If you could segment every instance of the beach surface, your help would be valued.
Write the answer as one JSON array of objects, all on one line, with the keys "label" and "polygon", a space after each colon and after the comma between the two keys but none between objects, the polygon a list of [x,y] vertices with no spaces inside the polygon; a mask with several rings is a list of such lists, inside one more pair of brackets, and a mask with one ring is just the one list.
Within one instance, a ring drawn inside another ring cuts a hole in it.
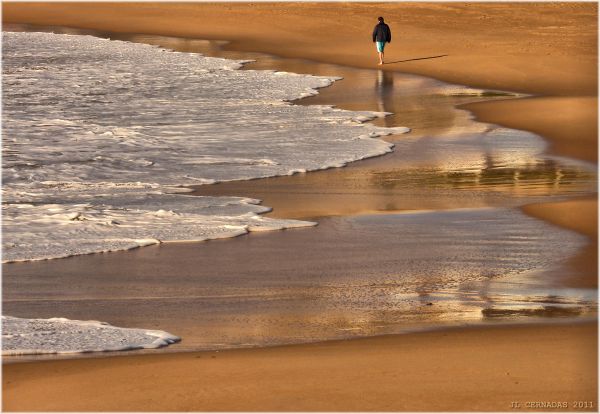
[{"label": "beach surface", "polygon": [[[597,410],[597,329],[595,323],[572,325],[474,328],[271,348],[211,352],[150,355],[9,364],[3,366],[4,409],[8,411],[78,411],[82,410],[157,411],[236,411],[359,410],[363,411],[510,410],[513,401],[522,403],[520,409],[548,410],[548,406],[526,406],[526,402],[568,402],[568,409]],[[89,3],[83,4],[3,3],[3,22],[66,26],[111,32],[156,34],[201,39],[229,40],[228,49],[262,52],[372,69],[377,67],[370,36],[376,15],[384,15],[396,37],[387,51],[389,63],[379,69],[415,73],[466,85],[540,95],[544,97],[468,104],[467,108],[481,120],[538,133],[550,141],[552,153],[597,163],[597,5],[593,3],[491,4],[388,3],[384,4],[165,4]],[[562,287],[597,288],[597,195],[549,203],[536,203],[523,209],[525,213],[588,237],[588,245],[567,263],[569,278],[560,269],[554,276]],[[238,184],[276,210],[272,214],[300,218],[373,212],[382,209],[371,201],[360,204],[329,202],[310,210],[285,201],[296,185],[307,179],[317,207],[322,194],[315,182],[330,185],[332,171],[275,179],[285,191],[260,191],[263,180]],[[412,208],[453,208],[460,204],[447,199],[425,206],[415,196]],[[322,32],[336,33],[336,48],[323,39]],[[472,206],[498,205],[500,200],[483,198]],[[216,193],[237,190],[234,184],[207,190]],[[129,260],[125,253],[114,256],[112,267]],[[365,201],[371,197],[356,191],[349,199]],[[40,300],[38,309],[48,313],[53,305]],[[391,158],[359,162],[364,168]],[[591,402],[593,407],[573,407],[574,401]],[[146,248],[136,253],[143,256],[161,248]],[[110,261],[110,255],[89,260]],[[565,212],[571,212],[576,220],[566,219]],[[69,272],[75,274],[80,268],[72,266]],[[81,259],[82,266],[93,262]],[[322,179],[307,178],[324,174]]]},{"label": "beach surface", "polygon": [[[597,128],[597,54],[597,3],[497,3],[480,4],[438,3],[372,3],[368,4],[308,3],[206,3],[202,4],[120,3],[47,3],[3,3],[3,22],[63,26],[112,32],[153,34],[188,38],[231,41],[228,47],[234,50],[268,53],[284,57],[301,58],[350,66],[420,74],[449,82],[484,88],[522,92],[546,97],[559,96],[564,99],[532,99],[525,102],[487,103],[484,108],[470,107],[485,122],[510,119],[511,125],[535,132],[546,132],[545,137],[553,140],[558,137],[579,149],[567,149],[566,155],[594,159],[597,152],[593,131]],[[386,50],[387,64],[379,68],[370,35],[378,15],[383,15],[394,31],[392,42]],[[586,137],[573,138],[573,129],[567,125],[586,132]],[[559,119],[562,125],[557,128],[542,125],[554,126]],[[525,112],[534,116],[512,116]]]},{"label": "beach surface", "polygon": [[3,367],[3,410],[8,411],[427,411],[555,411],[558,404],[567,404],[558,411],[597,411],[597,326],[593,323],[549,326],[521,326],[439,331],[314,344],[245,350],[122,357],[12,364]]},{"label": "beach surface", "polygon": [[[473,103],[467,106],[480,120],[538,133],[551,142],[553,153],[597,163],[597,89],[598,5],[594,3],[491,3],[485,4],[433,3],[371,3],[367,4],[309,3],[206,3],[200,4],[122,3],[32,3],[3,3],[3,22],[80,28],[109,33],[135,33],[171,36],[193,39],[226,40],[228,49],[252,52],[264,52],[283,57],[307,59],[350,66],[418,74],[469,86],[520,92],[538,96],[528,99]],[[386,52],[388,64],[379,67],[370,36],[377,15],[383,15],[392,28],[394,37]],[[324,33],[335,33],[335,47],[323,39]]]}]

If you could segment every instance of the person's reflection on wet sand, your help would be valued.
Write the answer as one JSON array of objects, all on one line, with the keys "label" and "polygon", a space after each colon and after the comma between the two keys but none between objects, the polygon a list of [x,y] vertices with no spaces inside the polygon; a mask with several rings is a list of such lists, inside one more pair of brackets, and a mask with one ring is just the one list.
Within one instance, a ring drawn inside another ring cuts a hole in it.
[{"label": "person's reflection on wet sand", "polygon": [[[393,109],[394,81],[394,73],[387,71],[379,70],[377,74],[375,87],[376,91],[376,96],[378,108],[378,111],[383,112],[393,112],[392,107]],[[386,127],[392,127],[391,123],[387,120],[383,120]]]}]

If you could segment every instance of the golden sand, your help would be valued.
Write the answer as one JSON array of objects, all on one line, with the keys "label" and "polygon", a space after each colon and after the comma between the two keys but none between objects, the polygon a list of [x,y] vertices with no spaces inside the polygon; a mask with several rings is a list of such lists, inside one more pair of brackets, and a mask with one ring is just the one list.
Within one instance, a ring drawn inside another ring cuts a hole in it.
[{"label": "golden sand", "polygon": [[[457,330],[308,345],[236,351],[73,360],[3,365],[4,410],[82,411],[86,410],[153,411],[246,411],[359,410],[364,411],[427,410],[511,410],[512,401],[520,404],[519,409],[550,410],[538,404],[567,402],[567,409],[574,409],[573,402],[592,403],[591,411],[597,410],[597,329],[595,323],[569,326],[537,326]],[[385,50],[388,63],[382,69],[416,73],[471,86],[524,92],[545,97],[525,100],[485,103],[470,107],[481,120],[533,131],[551,140],[553,152],[590,161],[597,161],[597,3],[284,3],[215,3],[3,3],[3,22],[66,26],[129,33],[143,33],[231,41],[230,48],[368,68],[376,67],[377,58],[369,35],[378,15],[385,16],[393,31],[393,43]],[[525,212],[586,234],[593,242],[597,241],[597,202],[591,199],[526,207]],[[597,254],[595,246],[579,264],[587,269],[583,285],[597,284]]]},{"label": "golden sand", "polygon": [[550,326],[522,326],[479,329],[463,329],[259,349],[104,358],[11,364],[3,367],[4,410],[13,411],[511,411],[513,402],[520,404],[519,410],[549,411],[531,403],[567,403],[568,407],[559,411],[574,410],[574,402],[588,403],[588,407],[576,411],[597,411],[597,328],[594,323]]}]

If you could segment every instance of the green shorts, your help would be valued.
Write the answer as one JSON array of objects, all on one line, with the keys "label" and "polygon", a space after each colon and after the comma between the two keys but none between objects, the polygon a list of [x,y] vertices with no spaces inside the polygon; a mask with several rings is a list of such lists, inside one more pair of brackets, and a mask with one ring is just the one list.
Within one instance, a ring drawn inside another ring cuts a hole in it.
[{"label": "green shorts", "polygon": [[384,52],[385,42],[383,42],[377,41],[376,44],[377,49],[380,53]]}]

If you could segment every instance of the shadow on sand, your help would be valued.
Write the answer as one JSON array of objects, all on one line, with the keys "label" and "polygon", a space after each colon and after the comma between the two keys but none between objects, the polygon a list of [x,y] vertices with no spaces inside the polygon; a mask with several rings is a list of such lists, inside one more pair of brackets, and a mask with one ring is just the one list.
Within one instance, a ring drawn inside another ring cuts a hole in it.
[{"label": "shadow on sand", "polygon": [[440,58],[448,56],[447,54],[443,54],[445,55],[440,55],[427,57],[415,58],[403,60],[396,61],[392,62],[389,62],[383,63],[387,65],[391,64],[407,62],[411,61],[424,60],[431,59]]}]

